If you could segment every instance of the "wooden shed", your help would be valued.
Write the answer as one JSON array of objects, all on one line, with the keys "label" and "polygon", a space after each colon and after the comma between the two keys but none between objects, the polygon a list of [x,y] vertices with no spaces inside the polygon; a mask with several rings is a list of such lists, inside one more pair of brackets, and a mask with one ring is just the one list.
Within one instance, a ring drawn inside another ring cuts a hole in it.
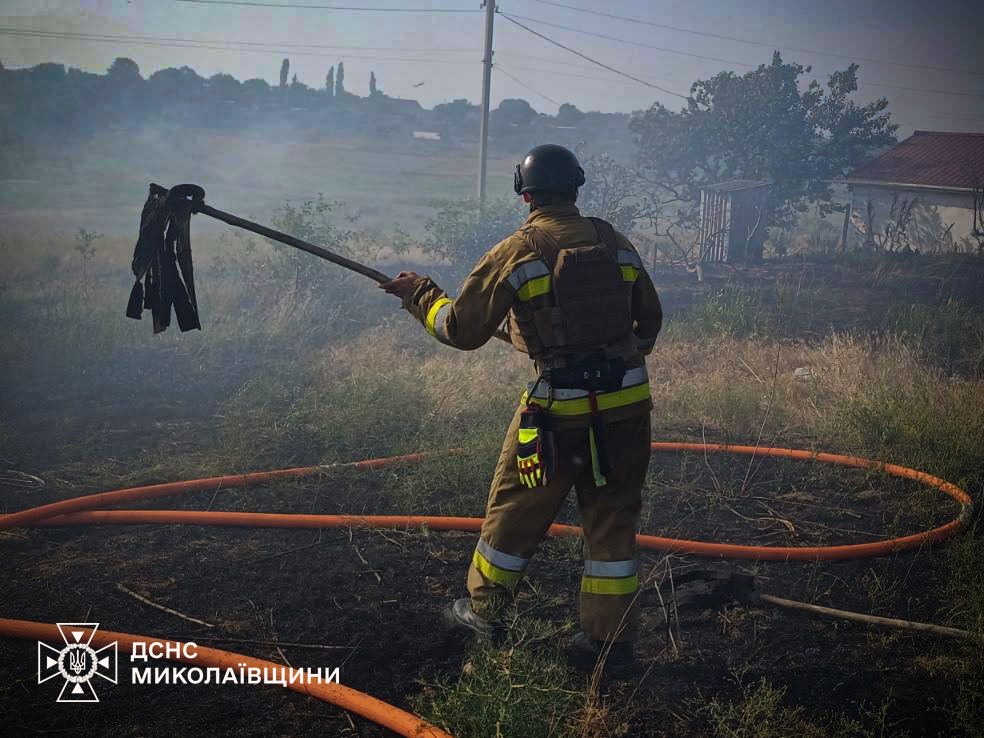
[{"label": "wooden shed", "polygon": [[732,180],[701,188],[699,241],[700,245],[700,262],[744,262],[761,260],[766,231],[764,220],[766,200],[768,195],[769,182],[754,180]]}]

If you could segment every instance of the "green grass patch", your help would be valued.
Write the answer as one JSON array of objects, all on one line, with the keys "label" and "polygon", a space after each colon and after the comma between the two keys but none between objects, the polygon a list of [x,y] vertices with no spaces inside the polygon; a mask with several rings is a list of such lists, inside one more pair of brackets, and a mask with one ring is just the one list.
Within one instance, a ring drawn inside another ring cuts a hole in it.
[{"label": "green grass patch", "polygon": [[[946,621],[953,626],[969,630],[984,639],[984,540],[973,530],[956,538],[946,549],[943,565],[945,576],[943,587],[943,600],[948,606]],[[984,736],[984,724],[982,720],[982,706],[984,702],[984,641],[967,641],[960,644],[959,649],[949,659],[948,677],[953,685],[952,696],[944,708],[956,734],[977,737]]]},{"label": "green grass patch", "polygon": [[887,716],[890,703],[886,702],[876,708],[861,703],[856,716],[840,713],[815,718],[809,715],[802,706],[788,704],[785,687],[776,687],[763,677],[758,682],[747,682],[740,673],[734,677],[740,690],[736,699],[712,698],[697,706],[696,712],[707,720],[712,735],[716,738],[885,738],[889,736],[904,738],[910,735],[890,723]]},{"label": "green grass patch", "polygon": [[415,712],[459,738],[590,738],[623,734],[619,728],[625,717],[584,689],[581,678],[572,671],[559,647],[559,637],[572,629],[569,624],[559,626],[530,615],[530,605],[521,601],[512,607],[508,630],[501,643],[477,642],[473,647],[459,675],[424,684],[422,691],[411,703]]},{"label": "green grass patch", "polygon": [[892,310],[889,328],[918,348],[924,358],[948,372],[956,372],[963,375],[980,376],[984,373],[984,315],[977,306],[966,306],[955,300],[950,300],[943,305],[899,304]]},{"label": "green grass patch", "polygon": [[667,329],[670,338],[681,336],[689,338],[708,338],[722,336],[746,336],[760,332],[772,319],[772,310],[763,304],[762,298],[756,291],[736,286],[726,286],[696,302],[687,314],[668,324]]},{"label": "green grass patch", "polygon": [[879,458],[894,460],[941,477],[965,487],[980,484],[984,470],[984,399],[977,384],[954,380],[948,380],[929,371],[914,371],[888,361],[881,361],[873,377],[854,392],[837,400],[826,432],[842,446],[864,449]]}]

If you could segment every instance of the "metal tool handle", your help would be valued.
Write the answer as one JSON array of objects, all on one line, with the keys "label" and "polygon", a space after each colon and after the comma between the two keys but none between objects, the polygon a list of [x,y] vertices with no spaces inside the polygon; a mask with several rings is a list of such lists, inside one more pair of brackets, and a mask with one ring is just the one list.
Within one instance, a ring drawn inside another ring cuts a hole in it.
[{"label": "metal tool handle", "polygon": [[392,278],[381,272],[324,248],[302,240],[276,230],[231,214],[202,203],[196,211],[229,224],[258,234],[301,250],[363,275],[380,283],[390,282]]},{"label": "metal tool handle", "polygon": [[[192,212],[204,214],[233,226],[244,229],[304,251],[367,277],[381,284],[393,280],[389,276],[377,270],[321,247],[260,224],[220,210],[204,203],[204,190],[196,185],[177,185],[171,189],[170,196],[174,197],[175,201],[182,202],[191,207]],[[511,343],[508,333],[498,328],[493,335],[504,342]],[[151,184],[163,194],[168,191],[164,188]]]}]

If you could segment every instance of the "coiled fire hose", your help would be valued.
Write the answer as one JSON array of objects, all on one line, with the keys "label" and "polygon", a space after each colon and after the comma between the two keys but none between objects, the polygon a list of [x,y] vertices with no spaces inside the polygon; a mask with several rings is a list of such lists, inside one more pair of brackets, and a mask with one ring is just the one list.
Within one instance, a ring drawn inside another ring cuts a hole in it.
[{"label": "coiled fire hose", "polygon": [[[425,526],[435,530],[478,531],[483,519],[479,517],[321,515],[162,510],[104,510],[106,506],[193,492],[240,488],[282,479],[315,476],[340,467],[370,470],[427,460],[431,454],[419,453],[327,466],[313,466],[151,485],[81,496],[1,516],[0,531],[32,525],[137,524],[193,524],[262,527],[315,528],[339,527],[402,528]],[[962,506],[959,515],[948,523],[920,533],[871,543],[813,547],[751,546],[683,540],[638,534],[637,543],[642,548],[714,557],[785,561],[843,560],[877,556],[905,551],[947,539],[968,523],[974,510],[972,500],[962,488],[929,474],[903,466],[850,456],[784,448],[675,442],[653,442],[655,452],[727,453],[837,464],[915,480],[946,494]],[[288,684],[287,687],[353,712],[409,738],[451,738],[447,733],[413,715],[363,693],[337,684],[307,684]],[[55,625],[0,618],[0,636],[59,642],[62,636]],[[249,666],[276,667],[280,665],[239,654],[198,646],[196,663],[211,667]],[[152,637],[97,630],[91,642],[99,647],[117,641],[121,650],[131,651],[135,642],[176,644]],[[578,535],[582,530],[574,526],[555,524],[548,529],[551,536]]]}]

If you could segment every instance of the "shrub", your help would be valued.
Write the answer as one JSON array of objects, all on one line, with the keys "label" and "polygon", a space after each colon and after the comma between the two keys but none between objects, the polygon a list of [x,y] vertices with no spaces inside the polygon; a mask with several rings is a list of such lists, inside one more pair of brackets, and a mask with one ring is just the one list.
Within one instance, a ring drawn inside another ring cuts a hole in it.
[{"label": "shrub", "polygon": [[487,201],[484,209],[480,208],[476,199],[438,202],[435,214],[428,220],[425,226],[428,236],[423,245],[428,252],[450,263],[455,277],[463,277],[488,250],[515,231],[522,224],[524,216],[521,202],[515,197]]}]

